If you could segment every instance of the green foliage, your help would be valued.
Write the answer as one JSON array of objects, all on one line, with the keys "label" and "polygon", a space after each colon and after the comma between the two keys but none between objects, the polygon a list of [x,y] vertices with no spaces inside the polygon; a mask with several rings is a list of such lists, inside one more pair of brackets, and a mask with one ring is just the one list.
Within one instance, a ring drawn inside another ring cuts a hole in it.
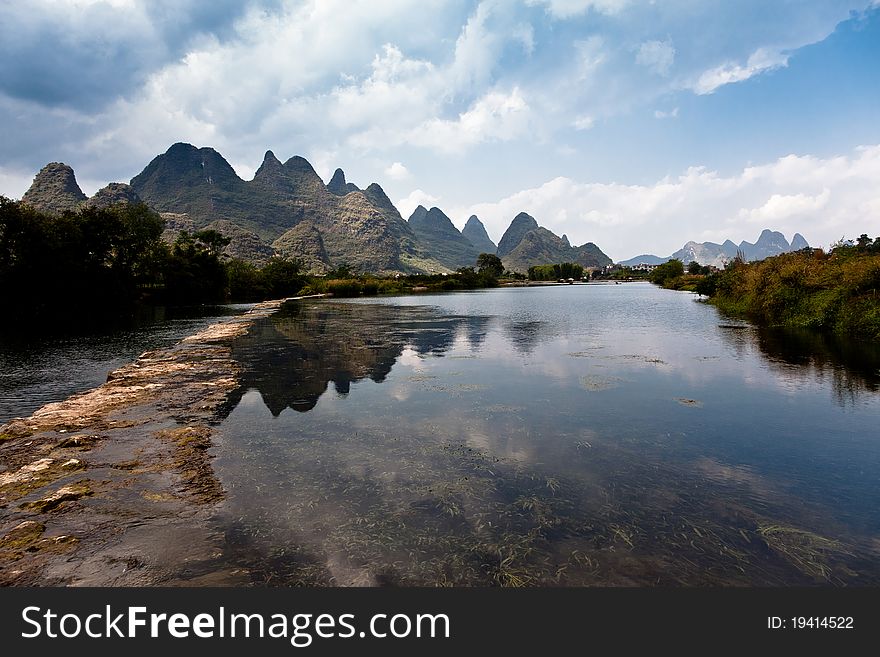
[{"label": "green foliage", "polygon": [[583,266],[577,263],[565,262],[566,263],[554,264],[538,265],[530,267],[528,271],[529,280],[538,281],[553,281],[571,278],[577,280],[583,279],[584,274],[584,270]]},{"label": "green foliage", "polygon": [[711,274],[711,268],[708,266],[701,266],[697,261],[693,261],[688,264],[687,270],[688,274],[693,275],[701,275],[705,276]]},{"label": "green foliage", "polygon": [[716,273],[717,274],[710,274],[702,278],[696,283],[694,291],[701,295],[709,297],[713,296],[716,293],[718,282],[720,275]]},{"label": "green foliage", "polygon": [[159,216],[144,205],[123,205],[101,209],[89,207],[55,216],[45,215],[21,203],[0,196],[0,297],[12,317],[29,322],[42,318],[55,317],[75,311],[78,316],[93,316],[96,309],[111,308],[118,311],[140,295],[142,291],[159,283],[166,265],[167,249],[160,239],[164,223]]},{"label": "green foliage", "polygon": [[249,302],[262,300],[271,296],[264,280],[262,272],[252,264],[240,259],[233,259],[226,263],[226,267],[228,282],[229,297],[233,300],[240,302]]},{"label": "green foliage", "polygon": [[301,273],[302,267],[298,261],[275,258],[265,265],[261,271],[264,284],[268,291],[270,298],[280,298],[293,296],[298,294],[306,282],[305,278]]},{"label": "green foliage", "polygon": [[336,297],[355,297],[361,294],[363,287],[359,281],[352,279],[346,279],[342,280],[330,280],[326,282],[326,291]]},{"label": "green foliage", "polygon": [[[227,272],[216,251],[216,244],[206,243],[194,235],[182,230],[173,245],[164,269],[164,288],[162,299],[167,303],[175,305],[222,302],[226,299]],[[213,236],[207,235],[208,240]],[[211,233],[215,231],[205,231]]]},{"label": "green foliage", "polygon": [[502,275],[504,271],[504,267],[502,261],[497,255],[489,253],[481,253],[478,257],[477,262],[477,266],[480,273],[488,273],[494,275],[496,278]]},{"label": "green foliage", "polygon": [[205,247],[209,252],[218,257],[222,254],[223,249],[231,242],[231,238],[226,237],[216,230],[201,230],[193,233],[193,238]]},{"label": "green foliage", "polygon": [[653,283],[665,286],[667,282],[684,275],[684,264],[679,260],[672,259],[660,265],[653,270],[648,279]]},{"label": "green foliage", "polygon": [[758,262],[748,263],[735,261],[722,272],[707,277],[703,293],[712,298],[712,302],[726,312],[749,316],[770,325],[801,326],[842,333],[849,333],[880,339],[880,243],[863,234],[857,242],[837,244],[829,255],[815,248],[780,255]]}]

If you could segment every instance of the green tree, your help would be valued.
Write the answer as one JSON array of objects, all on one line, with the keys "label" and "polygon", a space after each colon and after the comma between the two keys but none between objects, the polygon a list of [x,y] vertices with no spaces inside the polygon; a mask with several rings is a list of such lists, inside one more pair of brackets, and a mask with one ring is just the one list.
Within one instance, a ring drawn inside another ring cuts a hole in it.
[{"label": "green tree", "polygon": [[279,258],[273,258],[261,271],[265,286],[272,298],[280,298],[294,296],[305,286],[305,279],[301,272],[301,265],[298,261]]},{"label": "green tree", "polygon": [[698,275],[701,273],[702,269],[701,265],[695,261],[691,261],[688,265],[687,272],[692,275]]},{"label": "green tree", "polygon": [[227,245],[231,242],[231,238],[226,237],[216,230],[211,229],[209,230],[200,230],[193,234],[193,238],[200,243],[212,254],[219,258]]},{"label": "green tree", "polygon": [[670,281],[683,275],[684,271],[683,263],[677,259],[671,259],[668,261],[658,266],[651,273],[649,279],[652,283],[664,285]]},{"label": "green tree", "polygon": [[477,266],[480,273],[487,273],[496,277],[503,275],[504,267],[501,260],[497,255],[489,253],[481,253],[478,257],[477,262]]},{"label": "green tree", "polygon": [[185,231],[181,231],[173,245],[164,272],[164,290],[166,302],[176,304],[221,302],[225,299],[228,281],[226,270],[216,250],[216,244],[208,245]]}]

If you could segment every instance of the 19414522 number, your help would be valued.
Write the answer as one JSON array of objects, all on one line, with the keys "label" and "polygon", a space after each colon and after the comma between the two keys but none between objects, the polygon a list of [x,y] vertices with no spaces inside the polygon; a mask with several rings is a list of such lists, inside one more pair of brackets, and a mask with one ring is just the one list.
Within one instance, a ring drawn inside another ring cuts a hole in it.
[{"label": "19414522 number", "polygon": [[786,618],[775,616],[770,616],[767,620],[767,625],[768,629],[854,629],[854,618],[850,616],[797,616]]}]

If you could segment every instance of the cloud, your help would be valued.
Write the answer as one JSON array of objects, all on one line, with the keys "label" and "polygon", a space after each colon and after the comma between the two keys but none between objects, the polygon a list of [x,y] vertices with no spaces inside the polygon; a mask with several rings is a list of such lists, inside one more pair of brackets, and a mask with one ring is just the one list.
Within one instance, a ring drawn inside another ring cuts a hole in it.
[{"label": "cloud", "polygon": [[180,57],[194,44],[208,36],[219,38],[230,36],[233,25],[249,7],[264,7],[262,2],[241,3],[231,0],[203,3],[194,0],[145,2],[130,0],[34,0],[27,3],[0,3],[0,22],[3,26],[3,37],[0,41],[0,92],[14,98],[31,101],[47,107],[60,106],[94,110],[119,97],[129,97],[138,91],[150,74]]},{"label": "cloud", "polygon": [[2,194],[12,198],[20,198],[28,188],[34,179],[34,172],[18,171],[0,167],[0,190],[3,190]]},{"label": "cloud", "polygon": [[400,162],[394,162],[384,170],[385,175],[394,180],[398,181],[407,179],[411,177],[410,171]]},{"label": "cloud", "polygon": [[595,125],[595,120],[593,117],[586,115],[581,115],[583,116],[576,117],[572,124],[575,129],[580,131],[589,130]]},{"label": "cloud", "polygon": [[654,115],[655,119],[666,119],[677,118],[679,113],[679,109],[680,108],[676,107],[671,110],[666,111],[660,110],[655,110]]},{"label": "cloud", "polygon": [[757,208],[748,209],[742,208],[737,216],[740,220],[767,226],[769,221],[777,223],[795,217],[813,214],[827,206],[831,196],[830,190],[826,187],[820,193],[813,196],[804,193],[792,194],[773,194],[764,204]]},{"label": "cloud", "polygon": [[639,47],[636,57],[636,62],[657,74],[663,76],[668,75],[675,59],[675,49],[670,41],[655,41],[643,42]]},{"label": "cloud", "polygon": [[409,195],[396,201],[395,205],[403,218],[407,220],[419,204],[428,208],[436,206],[441,199],[440,198],[429,194],[420,189],[415,189]]},{"label": "cloud", "polygon": [[515,88],[508,92],[496,91],[490,92],[478,100],[466,111],[460,114],[456,119],[448,120],[435,118],[424,123],[403,136],[403,142],[425,147],[444,152],[460,152],[471,146],[485,141],[508,140],[521,136],[527,127],[529,119],[529,107],[519,89]]},{"label": "cloud", "polygon": [[565,19],[584,14],[591,10],[603,14],[616,14],[630,4],[630,0],[526,0],[526,5],[537,6],[545,6],[547,12],[556,18]]},{"label": "cloud", "polygon": [[703,72],[691,87],[696,94],[701,95],[711,94],[721,86],[746,80],[758,74],[770,71],[787,66],[789,57],[781,52],[766,48],[760,48],[751,54],[745,65],[729,62]]},{"label": "cloud", "polygon": [[[34,172],[49,160],[67,161],[86,180],[126,180],[176,140],[217,148],[244,177],[253,172],[267,147],[282,155],[304,154],[323,174],[342,164],[368,179],[380,179],[389,163],[401,161],[424,177],[418,185],[461,203],[504,190],[513,177],[518,186],[532,186],[550,170],[578,178],[591,160],[614,159],[615,137],[631,125],[630,134],[642,134],[654,108],[681,104],[676,94],[710,91],[778,65],[799,47],[824,39],[851,10],[863,10],[867,0],[819,0],[760,13],[761,0],[643,3],[614,0],[532,0],[526,3],[501,0],[298,0],[219,0],[209,3],[193,0],[36,0],[30,3],[0,2],[0,144],[3,170]],[[657,175],[649,157],[632,165],[633,180]],[[496,164],[495,157],[510,162],[514,151],[521,160],[515,177]],[[391,195],[404,196],[410,189],[388,179]],[[591,124],[602,125],[604,131],[583,132]],[[4,190],[18,187],[7,177]]]},{"label": "cloud", "polygon": [[650,185],[582,183],[563,176],[492,202],[451,209],[453,216],[480,215],[491,235],[499,237],[516,214],[524,210],[558,234],[566,233],[574,245],[593,240],[616,261],[640,253],[671,254],[690,238],[697,241],[754,240],[763,227],[781,231],[789,237],[800,231],[814,246],[828,245],[843,235],[852,236],[871,231],[880,208],[880,145],[858,147],[849,156],[823,157],[790,155],[765,164],[743,168],[737,175],[725,176],[701,167],[691,167],[675,178],[665,178]]}]

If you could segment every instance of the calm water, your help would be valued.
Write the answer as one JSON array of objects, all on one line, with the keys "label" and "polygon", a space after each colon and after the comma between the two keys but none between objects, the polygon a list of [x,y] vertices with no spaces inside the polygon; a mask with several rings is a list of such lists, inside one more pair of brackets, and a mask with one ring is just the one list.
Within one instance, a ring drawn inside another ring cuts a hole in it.
[{"label": "calm water", "polygon": [[[182,309],[146,308],[125,327],[111,327],[105,332],[86,332],[61,336],[0,336],[0,425],[14,417],[26,417],[47,403],[60,401],[76,393],[91,389],[105,382],[109,372],[133,360],[144,351],[168,346],[214,322],[219,317],[243,312],[248,306],[228,306]],[[76,333],[78,319],[74,318],[70,331]]]},{"label": "calm water", "polygon": [[235,351],[244,368],[244,383],[220,429],[215,466],[229,494],[216,520],[226,534],[225,562],[248,569],[256,583],[323,585],[877,585],[880,581],[880,357],[877,346],[825,339],[814,334],[764,331],[724,317],[689,294],[665,291],[646,284],[500,289],[470,293],[336,302],[316,300],[289,303],[236,344]]}]

